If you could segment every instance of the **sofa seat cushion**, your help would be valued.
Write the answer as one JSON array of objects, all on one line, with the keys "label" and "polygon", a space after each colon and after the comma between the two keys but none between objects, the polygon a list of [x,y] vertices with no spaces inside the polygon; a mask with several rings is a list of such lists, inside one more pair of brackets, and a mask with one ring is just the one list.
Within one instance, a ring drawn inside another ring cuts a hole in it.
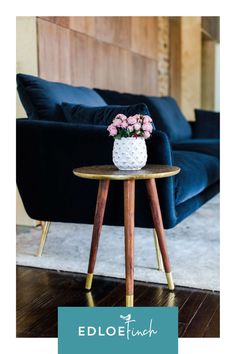
[{"label": "sofa seat cushion", "polygon": [[17,87],[20,98],[29,119],[59,121],[66,121],[61,105],[62,102],[75,103],[79,104],[79,103],[90,106],[103,106],[107,104],[94,90],[84,87],[77,87],[66,84],[48,81],[31,75],[17,74]]},{"label": "sofa seat cushion", "polygon": [[219,139],[187,139],[189,140],[184,140],[172,145],[173,149],[176,150],[182,150],[193,151],[203,153],[214,156],[219,158]]},{"label": "sofa seat cushion", "polygon": [[150,115],[150,114],[146,105],[141,103],[141,104],[132,105],[130,106],[110,105],[99,107],[90,107],[83,105],[75,105],[66,103],[62,103],[62,107],[66,118],[68,122],[73,123],[101,125],[107,126],[111,124],[116,115],[120,113],[124,114],[127,116],[136,115],[134,114]]},{"label": "sofa seat cushion", "polygon": [[203,190],[212,185],[219,180],[219,159],[214,156],[212,156],[196,152],[184,151],[173,151],[173,164],[181,168],[181,172],[175,176],[175,196],[176,206],[195,196],[202,192]]}]

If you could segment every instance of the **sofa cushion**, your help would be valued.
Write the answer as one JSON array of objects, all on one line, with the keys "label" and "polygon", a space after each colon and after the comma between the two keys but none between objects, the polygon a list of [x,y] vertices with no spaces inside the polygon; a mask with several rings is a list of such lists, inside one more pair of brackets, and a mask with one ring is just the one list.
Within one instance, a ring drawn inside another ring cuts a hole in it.
[{"label": "sofa cushion", "polygon": [[202,192],[203,190],[212,185],[219,180],[219,159],[213,156],[208,155],[196,152],[184,151],[173,151],[173,164],[181,168],[181,170],[179,174],[175,176],[175,193],[176,205],[178,205]]},{"label": "sofa cushion", "polygon": [[90,107],[83,105],[75,105],[66,103],[62,103],[62,107],[66,118],[68,122],[75,123],[91,124],[108,126],[110,124],[117,114],[121,113],[127,116],[133,115],[137,114],[150,115],[147,106],[144,104],[139,104],[128,106],[112,105],[100,107]]},{"label": "sofa cushion", "polygon": [[106,90],[99,89],[95,88],[96,92],[105,100],[107,104],[132,104],[144,102],[147,105],[155,125],[158,129],[164,131],[168,136],[171,142],[175,142],[179,140],[188,139],[192,136],[191,126],[186,119],[180,110],[176,102],[173,98],[169,97],[160,97],[140,95],[125,93],[121,93],[116,91]]},{"label": "sofa cushion", "polygon": [[85,87],[76,87],[62,83],[52,82],[34,76],[22,74],[17,74],[17,87],[20,98],[28,117],[31,119],[58,121],[65,121],[65,119],[61,105],[62,102],[79,103],[91,106],[102,106],[106,105],[105,101],[93,90]]},{"label": "sofa cushion", "polygon": [[196,138],[208,138],[212,139],[217,138],[219,139],[220,135],[220,113],[218,112],[209,111],[200,109],[195,109],[195,115],[196,121],[194,125],[193,133],[193,137]]},{"label": "sofa cushion", "polygon": [[147,103],[144,101],[147,101],[147,97],[143,95],[127,93],[122,93],[117,91],[102,89],[94,88],[95,91],[105,100],[107,104],[122,105],[130,105],[140,103]]},{"label": "sofa cushion", "polygon": [[219,158],[219,139],[187,139],[189,140],[184,140],[172,145],[173,150],[182,150],[193,151],[215,156]]},{"label": "sofa cushion", "polygon": [[155,111],[155,121],[157,122],[159,130],[162,130],[168,135],[171,142],[176,142],[180,140],[187,139],[191,138],[192,134],[191,126],[190,125],[180,110],[175,100],[171,97],[156,97],[148,96],[149,103],[150,102],[148,106],[150,109],[152,115],[154,116]]}]

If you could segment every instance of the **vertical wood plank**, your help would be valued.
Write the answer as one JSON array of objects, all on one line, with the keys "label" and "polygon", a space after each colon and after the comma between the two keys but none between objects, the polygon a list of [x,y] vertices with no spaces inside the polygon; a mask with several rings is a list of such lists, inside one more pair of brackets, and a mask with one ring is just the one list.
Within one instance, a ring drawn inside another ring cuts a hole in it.
[{"label": "vertical wood plank", "polygon": [[207,38],[203,36],[202,41],[202,58],[201,65],[202,63],[201,86],[201,108],[208,110],[214,110],[215,102],[214,103],[215,97],[215,49],[216,45],[214,41]]},{"label": "vertical wood plank", "polygon": [[73,16],[69,17],[69,28],[77,32],[83,33],[93,37],[95,37],[96,32],[95,31],[95,21],[96,17],[86,16]]},{"label": "vertical wood plank", "polygon": [[94,87],[94,73],[96,69],[96,64],[94,61],[94,38],[90,37],[75,31],[70,31],[70,57],[71,79],[71,84],[85,86],[90,87]]},{"label": "vertical wood plank", "polygon": [[108,17],[99,17],[99,16],[95,18],[95,35],[97,39],[124,48],[130,48],[131,42],[131,17],[122,17],[116,16]]},{"label": "vertical wood plank", "polygon": [[56,25],[48,21],[43,20],[38,17],[38,45],[39,67],[39,76],[46,79],[54,81],[60,81],[68,83],[71,83],[70,64],[70,49],[69,30],[65,28]]},{"label": "vertical wood plank", "polygon": [[170,20],[170,41],[169,39],[170,47],[170,71],[169,75],[170,83],[170,95],[177,100],[178,104],[181,104],[181,21],[180,17],[171,17]]}]

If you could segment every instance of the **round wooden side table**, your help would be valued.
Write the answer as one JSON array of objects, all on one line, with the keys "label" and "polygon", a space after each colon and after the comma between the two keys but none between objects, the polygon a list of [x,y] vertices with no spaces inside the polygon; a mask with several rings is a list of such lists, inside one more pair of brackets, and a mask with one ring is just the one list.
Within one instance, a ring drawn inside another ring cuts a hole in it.
[{"label": "round wooden side table", "polygon": [[126,306],[132,307],[134,298],[134,212],[135,202],[135,180],[145,180],[156,236],[156,246],[158,257],[163,259],[163,263],[169,289],[174,291],[174,285],[172,277],[171,268],[167,248],[161,213],[155,179],[169,177],[180,173],[180,168],[175,166],[159,165],[146,165],[142,170],[128,171],[119,170],[113,165],[100,165],[96,166],[82,167],[72,170],[75,175],[82,178],[99,180],[99,184],[94,221],[89,262],[85,288],[91,290],[93,275],[101,230],[102,227],[110,180],[124,180],[124,217],[125,239],[125,262],[126,284]]}]

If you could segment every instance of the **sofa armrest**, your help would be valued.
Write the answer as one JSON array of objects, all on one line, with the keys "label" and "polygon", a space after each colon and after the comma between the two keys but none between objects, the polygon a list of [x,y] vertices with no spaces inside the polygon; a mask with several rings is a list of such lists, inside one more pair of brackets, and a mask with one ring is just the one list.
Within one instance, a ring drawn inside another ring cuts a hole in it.
[{"label": "sofa armrest", "polygon": [[148,157],[148,163],[155,164],[173,165],[172,164],[172,150],[170,142],[168,137],[167,134],[159,130],[155,130],[152,134],[151,138],[146,141],[147,145]]},{"label": "sofa armrest", "polygon": [[[98,164],[112,164],[112,158],[113,138],[109,137],[106,126],[81,124],[72,124],[61,122],[44,121],[24,119],[17,119],[17,152],[21,154],[24,149],[25,156],[32,155],[32,162],[43,158],[47,158],[55,159],[55,156],[68,159],[74,162],[75,166]],[[172,165],[172,154],[171,147],[167,135],[161,131],[156,131],[153,131],[151,139],[147,140],[148,159],[148,163]]]},{"label": "sofa armrest", "polygon": [[[77,178],[71,171],[76,167],[100,164],[112,164],[112,158],[113,138],[109,137],[105,126],[83,125],[72,124],[60,122],[36,121],[21,118],[17,123],[17,184],[26,210],[29,216],[35,219],[56,221],[79,222],[91,223],[93,219],[95,201],[97,190],[97,184],[92,181]],[[166,134],[156,130],[147,142],[148,156],[148,163],[159,164],[172,164],[172,156],[170,144]],[[164,222],[167,226],[174,225],[176,220],[174,196],[173,177],[158,179],[157,184],[161,202]],[[113,200],[118,209],[122,201],[122,185],[117,182],[111,185],[109,200]],[[137,180],[136,196],[140,195],[141,203],[146,193],[144,184]],[[118,213],[109,213],[113,215],[107,224],[119,225],[123,219]],[[85,197],[87,189],[89,197]]]},{"label": "sofa armrest", "polygon": [[105,126],[97,126],[81,124],[80,125],[61,122],[43,121],[35,120],[17,120],[17,154],[28,156],[28,158],[31,156],[32,161],[47,161],[49,160],[58,162],[59,160],[64,161],[70,161],[71,166],[74,167],[85,165],[100,164],[107,164],[112,163],[112,158],[111,154],[112,148],[112,139],[109,139]]},{"label": "sofa armrest", "polygon": [[194,109],[196,121],[192,125],[193,138],[208,139],[219,139],[220,135],[220,113],[218,112],[211,111],[199,109]]}]

